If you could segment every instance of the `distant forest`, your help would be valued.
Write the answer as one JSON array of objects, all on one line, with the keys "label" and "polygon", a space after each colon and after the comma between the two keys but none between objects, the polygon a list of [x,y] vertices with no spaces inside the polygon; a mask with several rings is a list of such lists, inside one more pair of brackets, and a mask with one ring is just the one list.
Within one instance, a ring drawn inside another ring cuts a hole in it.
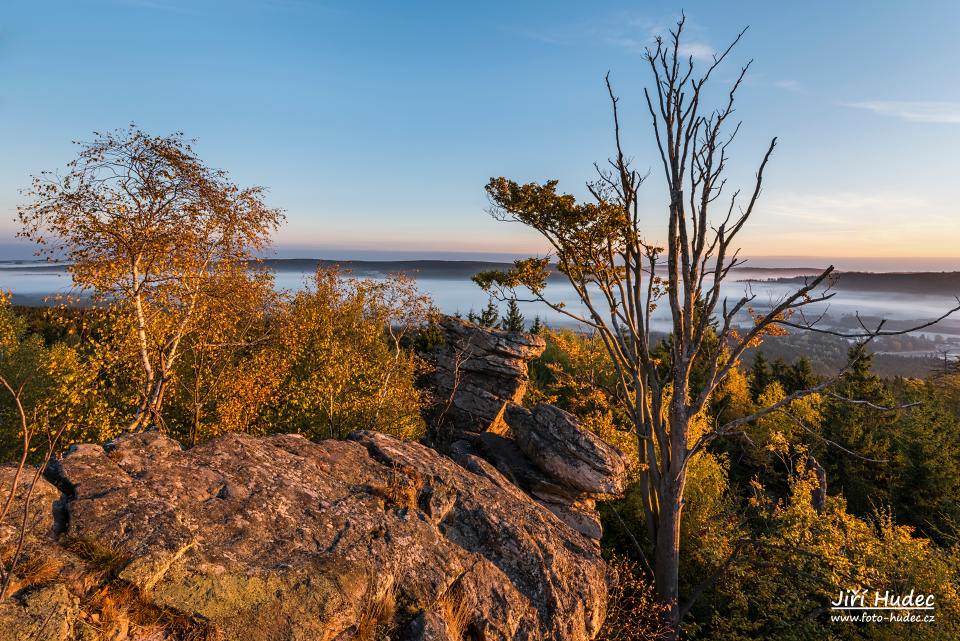
[{"label": "distant forest", "polygon": [[[901,273],[843,272],[836,272],[834,286],[839,289],[873,292],[894,292],[901,293],[957,296],[960,295],[960,272],[905,272]],[[793,277],[775,278],[764,281],[787,284],[803,284],[804,276],[791,276]]]}]

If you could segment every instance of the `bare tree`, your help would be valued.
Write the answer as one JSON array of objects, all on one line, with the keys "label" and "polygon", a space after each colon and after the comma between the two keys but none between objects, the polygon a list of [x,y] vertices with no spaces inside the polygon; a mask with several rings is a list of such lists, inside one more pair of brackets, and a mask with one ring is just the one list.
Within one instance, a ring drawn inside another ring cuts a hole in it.
[{"label": "bare tree", "polygon": [[[13,576],[22,554],[29,524],[30,508],[33,495],[44,470],[55,452],[67,425],[63,424],[54,431],[46,421],[29,420],[22,399],[29,377],[14,387],[4,376],[0,376],[0,385],[11,395],[20,421],[21,455],[13,474],[10,487],[0,507],[0,526],[11,513],[17,494],[21,495],[22,511],[15,527],[16,535],[16,542],[8,567],[0,567],[0,601],[7,597]],[[25,493],[20,492],[21,480],[28,467],[27,463],[31,452],[36,445],[34,440],[39,432],[43,426],[47,444],[38,450],[42,455],[41,463],[31,471],[27,479],[23,479],[26,489]]]},{"label": "bare tree", "polygon": [[[648,239],[641,228],[638,192],[646,177],[633,168],[622,147],[619,101],[607,76],[606,85],[612,107],[616,152],[606,166],[595,165],[598,177],[587,185],[593,201],[586,203],[556,191],[557,182],[520,184],[503,178],[492,179],[486,187],[496,219],[520,222],[538,231],[550,244],[557,268],[572,286],[587,311],[582,315],[544,296],[551,257],[518,260],[511,270],[480,273],[474,279],[480,286],[508,299],[522,286],[532,294],[527,300],[540,302],[592,329],[602,339],[616,372],[621,395],[639,445],[642,497],[654,551],[653,572],[657,594],[668,606],[668,624],[677,636],[683,609],[679,602],[680,531],[688,469],[694,456],[720,436],[734,434],[768,413],[787,410],[793,400],[828,389],[850,366],[819,385],[793,393],[777,403],[694,436],[690,428],[695,417],[707,409],[708,401],[748,348],[757,344],[767,335],[784,333],[788,327],[818,330],[818,319],[803,314],[807,307],[830,300],[832,265],[759,313],[751,307],[756,296],[749,291],[733,302],[723,296],[721,286],[731,270],[742,263],[734,243],[758,204],[765,170],[776,145],[775,137],[765,150],[751,190],[724,195],[729,149],[741,125],[732,123],[735,97],[750,65],[742,66],[717,109],[707,110],[705,87],[746,30],[699,72],[692,57],[684,57],[680,39],[685,24],[682,17],[666,39],[658,38],[645,55],[654,84],[645,94],[669,198],[665,248]],[[672,327],[665,358],[651,338],[652,312],[665,297]],[[842,335],[866,343],[878,336],[913,331],[884,332],[883,325]]]}]

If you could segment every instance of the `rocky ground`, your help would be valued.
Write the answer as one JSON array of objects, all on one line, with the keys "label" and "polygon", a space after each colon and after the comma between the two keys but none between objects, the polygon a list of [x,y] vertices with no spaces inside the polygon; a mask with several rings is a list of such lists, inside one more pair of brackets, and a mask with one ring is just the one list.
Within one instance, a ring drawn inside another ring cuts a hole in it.
[{"label": "rocky ground", "polygon": [[[451,318],[445,327],[447,364],[457,363],[457,381],[442,379],[453,371],[438,360],[436,395],[446,404],[431,427],[431,442],[443,444],[438,449],[372,432],[357,432],[346,441],[311,442],[295,434],[258,438],[234,433],[187,450],[160,433],[129,435],[108,444],[74,446],[48,470],[31,497],[23,556],[0,610],[0,640],[135,639],[194,639],[339,641],[382,638],[437,641],[554,640],[585,641],[597,635],[605,614],[609,572],[599,554],[599,525],[593,501],[623,491],[627,469],[621,453],[578,427],[574,418],[551,406],[521,407],[527,361],[544,349],[539,338],[480,330]],[[9,559],[18,538],[9,518],[0,533],[0,550]],[[28,486],[22,484],[12,513],[22,515]],[[13,468],[0,469],[2,487],[10,487]]]}]

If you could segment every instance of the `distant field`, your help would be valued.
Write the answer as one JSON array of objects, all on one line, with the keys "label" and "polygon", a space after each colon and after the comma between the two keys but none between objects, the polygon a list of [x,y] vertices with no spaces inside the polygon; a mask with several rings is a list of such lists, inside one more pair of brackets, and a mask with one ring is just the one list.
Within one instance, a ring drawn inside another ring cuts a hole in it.
[{"label": "distant field", "polygon": [[[352,271],[355,275],[381,275],[391,273],[400,273],[427,278],[467,279],[479,272],[493,270],[504,270],[511,267],[513,263],[489,261],[433,260],[379,261],[314,259],[268,259],[259,263],[279,272],[302,272],[315,270],[319,266],[338,266]],[[819,269],[807,267],[748,267],[744,266],[731,271],[740,279],[765,278],[814,275],[820,273]],[[551,267],[551,278],[563,278],[555,267]]]}]

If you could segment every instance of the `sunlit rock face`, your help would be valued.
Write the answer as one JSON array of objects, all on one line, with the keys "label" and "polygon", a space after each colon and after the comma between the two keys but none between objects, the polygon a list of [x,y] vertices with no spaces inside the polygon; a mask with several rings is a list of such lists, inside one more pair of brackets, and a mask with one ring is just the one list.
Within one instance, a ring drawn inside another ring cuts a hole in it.
[{"label": "sunlit rock face", "polygon": [[[75,445],[48,474],[55,486],[42,480],[33,499],[27,556],[52,558],[60,569],[39,588],[26,586],[0,607],[0,639],[16,638],[11,630],[29,628],[40,639],[80,639],[89,626],[102,624],[102,615],[85,610],[92,602],[84,589],[126,589],[171,626],[247,641],[262,639],[347,640],[363,635],[372,626],[392,626],[394,639],[450,639],[465,628],[470,639],[587,641],[597,633],[605,614],[608,572],[593,541],[567,525],[482,458],[464,453],[458,462],[427,447],[376,433],[360,432],[347,441],[311,442],[294,434],[265,437],[227,435],[187,450],[157,432],[126,436],[105,446]],[[130,620],[118,638],[169,639]],[[8,545],[14,532],[4,530],[2,545]]]},{"label": "sunlit rock face", "polygon": [[625,490],[627,482],[627,462],[621,452],[590,431],[581,428],[576,418],[571,414],[551,405],[542,404],[527,409],[511,403],[507,409],[504,417],[518,446],[538,468],[559,481],[578,491],[596,496],[617,495]]}]

